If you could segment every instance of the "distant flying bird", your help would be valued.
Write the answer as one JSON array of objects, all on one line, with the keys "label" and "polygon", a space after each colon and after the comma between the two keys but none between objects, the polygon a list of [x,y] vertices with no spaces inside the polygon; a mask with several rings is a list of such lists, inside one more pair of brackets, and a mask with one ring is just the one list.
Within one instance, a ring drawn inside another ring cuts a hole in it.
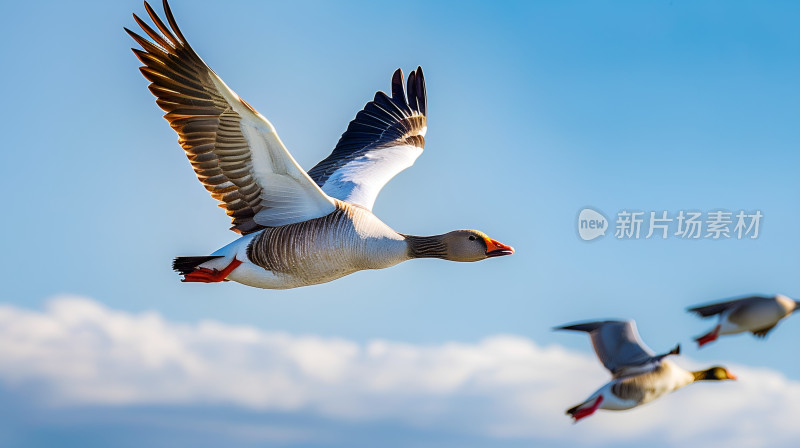
[{"label": "distant flying bird", "polygon": [[586,401],[573,407],[566,411],[576,422],[593,414],[597,409],[618,410],[630,409],[651,401],[696,381],[736,379],[726,368],[717,366],[702,371],[690,372],[678,366],[666,358],[680,353],[680,346],[665,354],[657,355],[642,342],[633,320],[627,321],[601,321],[569,325],[555,328],[557,330],[568,330],[588,332],[597,355],[603,364],[612,374],[612,380],[592,394]]},{"label": "distant flying bird", "polygon": [[763,338],[783,319],[800,309],[800,302],[791,299],[782,295],[777,295],[772,297],[754,296],[730,300],[689,308],[688,311],[696,313],[704,318],[710,317],[715,315],[719,316],[718,324],[708,333],[694,339],[700,347],[715,340],[721,335],[733,334],[745,332],[752,332],[755,336]]},{"label": "distant flying bird", "polygon": [[217,282],[229,280],[260,288],[285,289],[327,282],[360,270],[385,268],[413,258],[436,258],[466,262],[513,254],[514,249],[475,230],[458,230],[435,236],[414,236],[397,233],[372,213],[373,204],[382,187],[399,172],[411,166],[423,150],[426,130],[426,89],[421,67],[410,73],[405,90],[402,71],[398,69],[391,80],[391,97],[380,91],[351,122],[330,155],[306,173],[296,162],[280,140],[272,124],[237,95],[196,54],[179,29],[166,1],[163,5],[169,28],[145,1],[145,8],[158,32],[134,14],[136,21],[152,42],[125,28],[143,50],[132,49],[144,65],[140,68],[172,128],[177,134],[199,180],[232,218],[232,230],[243,236],[209,256],[177,257],[172,266],[189,282]]}]

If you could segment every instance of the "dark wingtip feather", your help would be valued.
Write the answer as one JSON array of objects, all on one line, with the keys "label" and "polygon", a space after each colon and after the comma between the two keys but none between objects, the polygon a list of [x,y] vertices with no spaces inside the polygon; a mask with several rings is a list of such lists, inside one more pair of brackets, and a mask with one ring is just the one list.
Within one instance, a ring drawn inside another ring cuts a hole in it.
[{"label": "dark wingtip feather", "polygon": [[424,75],[421,66],[418,66],[416,73],[416,84],[417,102],[419,106],[419,110],[422,115],[427,116],[427,101],[426,88],[425,84]]},{"label": "dark wingtip feather", "polygon": [[419,111],[419,107],[417,95],[416,84],[416,71],[411,71],[407,79],[406,88],[406,92],[408,100],[408,103],[412,111]]},{"label": "dark wingtip feather", "polygon": [[718,314],[722,312],[727,308],[728,304],[724,302],[719,303],[715,303],[696,306],[689,308],[688,307],[686,312],[695,313],[699,316],[704,318],[712,316]]},{"label": "dark wingtip feather", "polygon": [[176,257],[173,261],[172,266],[173,270],[183,275],[186,275],[192,272],[201,264],[213,259],[222,258],[222,256],[192,256],[188,257]]},{"label": "dark wingtip feather", "polygon": [[123,27],[124,29],[129,35],[132,38],[143,47],[146,51],[160,53],[164,53],[164,49],[161,48],[150,42],[146,39],[141,36],[137,33],[131,30],[126,27]]},{"label": "dark wingtip feather", "polygon": [[565,326],[554,327],[553,330],[565,330],[587,332],[591,332],[607,324],[623,324],[629,321],[613,320],[605,320],[603,321],[595,321],[564,325]]},{"label": "dark wingtip feather", "polygon": [[[135,32],[126,27],[123,27],[124,31],[130,36],[136,40],[137,38],[141,40],[141,36],[140,36]],[[134,13],[134,18],[136,17]]]},{"label": "dark wingtip feather", "polygon": [[564,330],[575,331],[590,332],[598,328],[601,323],[591,322],[593,323],[573,324],[561,326],[555,327],[554,326],[553,330]]},{"label": "dark wingtip feather", "polygon": [[176,20],[175,20],[170,7],[167,0],[163,0],[163,7],[168,22],[173,30],[175,34],[182,42],[188,46],[187,40],[186,40],[178,26]]},{"label": "dark wingtip feather", "polygon": [[[167,33],[164,33],[167,39],[163,37],[135,14],[133,16],[138,25],[144,30],[146,34],[150,36],[155,42],[163,48],[166,49],[171,47],[175,47],[175,43],[173,38]],[[170,41],[166,40],[169,39]]]},{"label": "dark wingtip feather", "polygon": [[407,109],[408,102],[406,98],[406,94],[404,88],[404,76],[402,71],[399,67],[394,73],[392,77],[391,86],[392,99],[397,105],[403,109]]}]

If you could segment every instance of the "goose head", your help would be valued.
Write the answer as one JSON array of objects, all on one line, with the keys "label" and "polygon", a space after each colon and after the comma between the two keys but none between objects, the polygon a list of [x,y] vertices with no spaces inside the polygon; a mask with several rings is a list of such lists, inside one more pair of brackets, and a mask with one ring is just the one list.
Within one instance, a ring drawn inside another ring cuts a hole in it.
[{"label": "goose head", "polygon": [[414,258],[440,258],[452,261],[467,262],[479,261],[488,258],[514,254],[514,248],[491,238],[484,233],[476,230],[455,230],[442,235],[424,237],[404,235],[409,247],[409,257]]},{"label": "goose head", "polygon": [[457,230],[442,235],[442,240],[447,250],[447,259],[452,261],[471,262],[499,256],[510,255],[514,253],[513,247],[501,243],[489,237],[482,232],[475,230]]},{"label": "goose head", "polygon": [[719,366],[715,366],[708,369],[700,371],[694,372],[695,381],[712,381],[731,380],[735,380],[738,378],[724,367]]},{"label": "goose head", "polygon": [[775,300],[779,306],[783,309],[785,315],[789,315],[799,310],[800,308],[800,302],[792,299],[786,296],[778,293],[775,297]]}]

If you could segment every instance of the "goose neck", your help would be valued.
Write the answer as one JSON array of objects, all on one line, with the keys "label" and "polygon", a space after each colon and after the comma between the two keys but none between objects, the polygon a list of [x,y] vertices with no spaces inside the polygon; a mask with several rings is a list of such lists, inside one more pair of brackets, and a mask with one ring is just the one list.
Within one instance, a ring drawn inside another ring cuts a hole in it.
[{"label": "goose neck", "polygon": [[441,235],[427,236],[403,235],[408,245],[408,254],[409,258],[434,258],[447,259],[448,252],[447,247]]}]

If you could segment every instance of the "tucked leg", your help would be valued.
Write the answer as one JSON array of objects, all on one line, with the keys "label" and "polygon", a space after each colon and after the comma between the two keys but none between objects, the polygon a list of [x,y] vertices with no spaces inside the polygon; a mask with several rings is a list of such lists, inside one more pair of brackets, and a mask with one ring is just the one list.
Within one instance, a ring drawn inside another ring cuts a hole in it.
[{"label": "tucked leg", "polygon": [[232,261],[228,266],[221,270],[203,268],[199,268],[185,275],[183,282],[202,282],[206,283],[221,282],[235,269],[243,263],[235,258]]},{"label": "tucked leg", "polygon": [[581,419],[589,416],[593,414],[599,407],[603,401],[603,396],[599,395],[593,402],[587,402],[570,409],[566,412],[571,415],[575,423]]},{"label": "tucked leg", "polygon": [[702,347],[702,346],[715,340],[719,337],[720,325],[717,325],[712,331],[706,334],[695,339],[698,344],[698,347]]}]

